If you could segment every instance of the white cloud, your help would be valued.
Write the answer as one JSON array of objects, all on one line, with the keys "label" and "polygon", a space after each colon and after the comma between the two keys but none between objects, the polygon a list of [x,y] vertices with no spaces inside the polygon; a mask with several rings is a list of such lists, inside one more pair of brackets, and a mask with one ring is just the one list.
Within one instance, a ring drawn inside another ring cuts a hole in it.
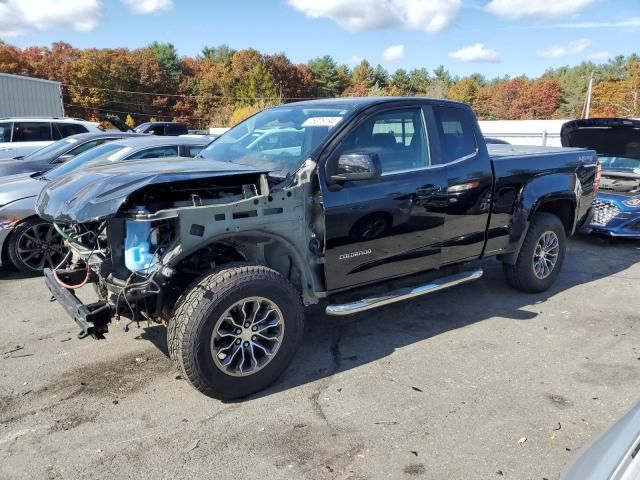
[{"label": "white cloud", "polygon": [[640,28],[640,17],[632,17],[627,19],[618,21],[611,21],[599,22],[595,21],[587,22],[562,23],[550,25],[550,27],[557,28],[571,28],[580,29],[603,28],[631,28],[633,29]]},{"label": "white cloud", "polygon": [[524,17],[529,16],[545,19],[551,19],[560,18],[577,13],[595,2],[597,0],[491,0],[485,7],[486,11],[508,20],[517,20]]},{"label": "white cloud", "polygon": [[328,18],[344,29],[353,32],[377,30],[401,26],[411,30],[420,30],[430,33],[437,33],[443,30],[453,22],[457,16],[462,5],[462,0],[306,0],[288,0],[289,5],[311,18]]},{"label": "white cloud", "polygon": [[610,58],[611,58],[611,54],[607,51],[601,51],[599,52],[595,52],[589,55],[588,54],[588,59],[593,60],[606,60]]},{"label": "white cloud", "polygon": [[496,63],[500,61],[500,55],[496,50],[487,49],[481,42],[473,45],[462,48],[449,54],[450,57],[461,62],[479,62]]},{"label": "white cloud", "polygon": [[173,9],[173,4],[172,0],[122,0],[124,4],[130,8],[134,13],[141,14],[147,14],[154,13],[160,11],[167,11]]},{"label": "white cloud", "polygon": [[405,46],[401,44],[399,45],[394,45],[390,46],[384,50],[382,55],[384,60],[388,62],[392,62],[402,60],[405,55]]},{"label": "white cloud", "polygon": [[349,62],[350,65],[357,65],[361,63],[364,59],[364,57],[363,57],[355,55],[350,57]]},{"label": "white cloud", "polygon": [[568,55],[577,54],[582,52],[591,45],[591,40],[584,38],[562,45],[555,45],[546,49],[540,50],[539,49],[537,53],[539,57],[560,57]]},{"label": "white cloud", "polygon": [[87,32],[96,28],[102,16],[102,2],[97,0],[7,0],[0,4],[0,37],[15,37],[30,32],[40,32],[62,27],[70,28],[82,32]]}]

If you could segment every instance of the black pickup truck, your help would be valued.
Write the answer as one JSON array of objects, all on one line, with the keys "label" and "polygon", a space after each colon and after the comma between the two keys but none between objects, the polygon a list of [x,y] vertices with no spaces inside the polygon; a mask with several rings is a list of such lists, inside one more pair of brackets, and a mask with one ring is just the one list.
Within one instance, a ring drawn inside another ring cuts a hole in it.
[{"label": "black pickup truck", "polygon": [[[536,148],[494,144],[489,151],[470,107],[458,103],[420,98],[346,98],[289,104],[263,111],[231,129],[191,160],[161,160],[88,168],[51,182],[38,198],[39,215],[54,222],[73,252],[65,268],[45,271],[45,281],[53,294],[81,328],[80,336],[103,337],[114,317],[166,323],[169,352],[189,383],[205,394],[221,398],[238,398],[267,387],[285,370],[302,339],[304,306],[325,301],[328,315],[347,315],[432,292],[481,277],[481,259],[497,256],[503,263],[508,283],[525,292],[541,292],[551,287],[564,261],[566,241],[588,218],[599,180],[596,153],[585,149]],[[100,300],[88,305],[80,302],[73,291],[85,283],[94,283]]]}]

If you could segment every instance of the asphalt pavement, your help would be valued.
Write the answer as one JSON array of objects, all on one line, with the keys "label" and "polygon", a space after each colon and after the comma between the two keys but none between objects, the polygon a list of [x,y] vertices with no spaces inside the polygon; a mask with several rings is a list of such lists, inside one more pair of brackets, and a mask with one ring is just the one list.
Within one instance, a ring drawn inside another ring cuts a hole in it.
[{"label": "asphalt pavement", "polygon": [[[521,294],[505,285],[499,263],[488,261],[482,280],[407,302],[349,317],[326,317],[319,306],[308,311],[304,345],[283,377],[269,389],[242,401],[225,403],[202,396],[177,374],[168,358],[164,327],[144,324],[123,332],[124,321],[113,325],[106,341],[76,339],[77,328],[50,296],[41,278],[25,278],[8,269],[0,269],[0,479],[152,478],[263,479],[554,479],[576,452],[640,399],[640,242],[613,242],[582,236],[571,241],[565,266],[554,288],[540,295]],[[91,290],[81,293],[89,300]]]}]

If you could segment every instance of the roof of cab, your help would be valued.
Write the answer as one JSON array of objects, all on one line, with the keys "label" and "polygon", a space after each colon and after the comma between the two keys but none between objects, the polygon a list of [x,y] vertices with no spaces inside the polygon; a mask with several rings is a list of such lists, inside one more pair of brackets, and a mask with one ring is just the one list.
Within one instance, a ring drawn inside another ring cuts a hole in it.
[{"label": "roof of cab", "polygon": [[469,107],[466,104],[449,100],[438,99],[427,97],[412,96],[396,97],[345,97],[322,99],[307,100],[281,105],[281,107],[292,106],[290,105],[317,107],[331,107],[342,106],[356,108],[366,108],[375,105],[389,103],[405,103],[409,101],[422,104],[423,103],[437,104],[462,105]]},{"label": "roof of cab", "polygon": [[152,146],[160,146],[164,145],[168,146],[177,145],[206,145],[212,141],[208,138],[196,138],[176,136],[159,136],[147,134],[139,134],[132,138],[123,138],[109,143],[118,146],[127,146],[137,148],[142,148]]}]

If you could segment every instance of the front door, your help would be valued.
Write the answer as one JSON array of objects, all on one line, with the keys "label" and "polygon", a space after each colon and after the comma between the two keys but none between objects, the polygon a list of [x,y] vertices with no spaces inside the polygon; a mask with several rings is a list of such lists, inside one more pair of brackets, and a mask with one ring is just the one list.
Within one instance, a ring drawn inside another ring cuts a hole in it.
[{"label": "front door", "polygon": [[447,200],[447,181],[445,169],[438,166],[431,166],[430,151],[423,110],[419,108],[397,108],[378,111],[357,121],[328,159],[327,167],[336,163],[340,155],[351,153],[369,153],[378,155],[382,169],[382,176],[371,180],[349,181],[340,186],[323,186],[323,198],[325,213],[325,270],[328,289],[334,291],[437,267],[441,260],[441,242],[444,235]]}]

